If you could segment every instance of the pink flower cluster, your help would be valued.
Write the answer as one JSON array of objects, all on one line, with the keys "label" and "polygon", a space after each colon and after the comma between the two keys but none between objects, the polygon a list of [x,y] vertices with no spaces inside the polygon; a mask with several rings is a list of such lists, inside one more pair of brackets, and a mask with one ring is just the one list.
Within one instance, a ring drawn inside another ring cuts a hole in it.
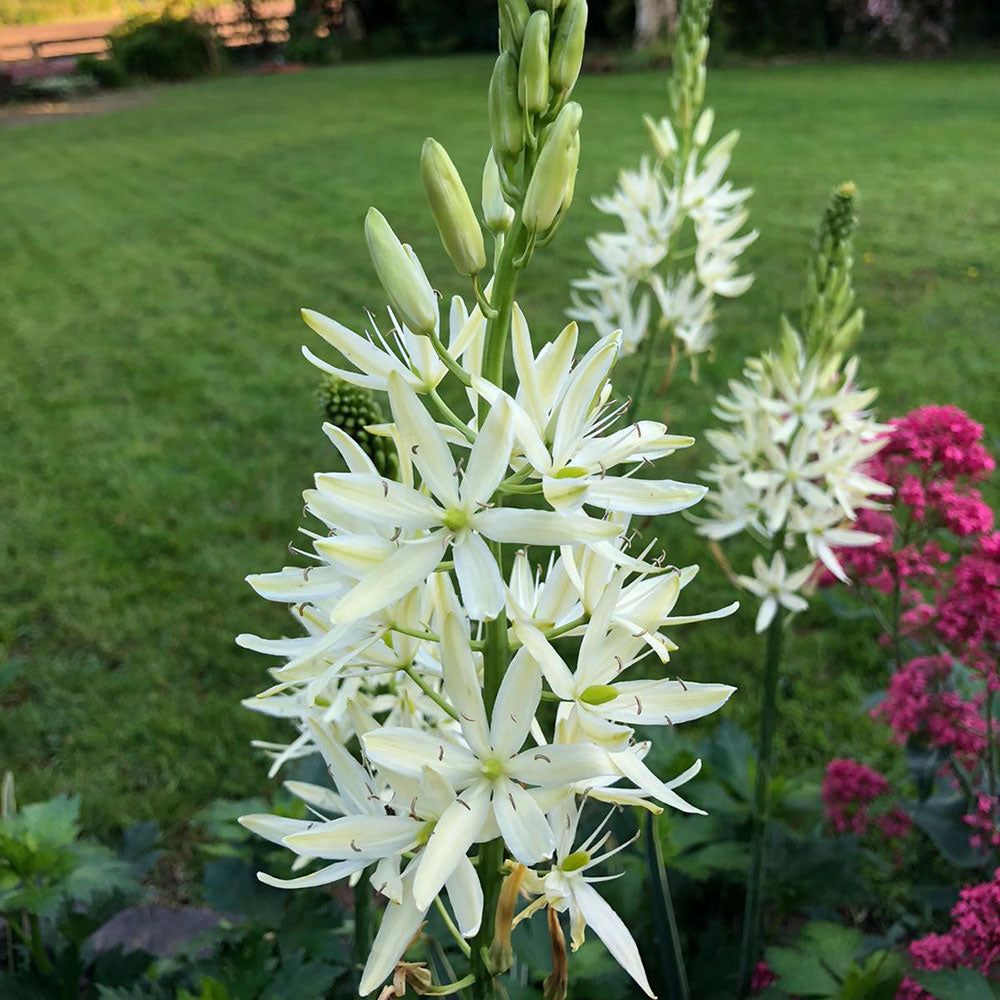
[{"label": "pink flower cluster", "polygon": [[840,758],[830,761],[826,768],[821,793],[826,816],[838,833],[864,834],[874,826],[886,839],[899,839],[907,834],[911,826],[910,818],[898,807],[887,809],[890,786],[888,780],[880,773],[852,759]]},{"label": "pink flower cluster", "polygon": [[983,479],[995,466],[994,460],[982,445],[983,428],[956,406],[924,406],[890,422],[893,428],[886,445],[874,458],[872,467],[874,476],[899,488],[914,465],[925,472],[928,479]]},{"label": "pink flower cluster", "polygon": [[750,990],[751,996],[756,996],[764,990],[773,985],[778,981],[778,977],[774,972],[766,961],[761,960],[755,966],[751,974]]},{"label": "pink flower cluster", "polygon": [[1000,847],[1000,801],[994,796],[979,794],[977,798],[975,811],[963,817],[965,823],[971,827],[974,832],[970,838],[970,844],[984,853],[988,853],[991,849]]},{"label": "pink flower cluster", "polygon": [[[928,935],[911,943],[909,950],[911,959],[916,969],[935,970],[965,967],[975,969],[990,979],[1000,979],[1000,868],[991,881],[964,888],[951,912],[952,926],[946,933]],[[900,986],[896,1000],[934,1000],[931,996],[912,980],[907,977]]]},{"label": "pink flower cluster", "polygon": [[973,550],[959,560],[954,569],[951,585],[940,601],[934,626],[939,636],[954,645],[978,647],[1000,644],[1000,531],[979,538]]},{"label": "pink flower cluster", "polygon": [[947,687],[953,671],[953,662],[948,655],[914,658],[893,674],[884,700],[871,713],[874,718],[884,719],[892,730],[896,740],[901,746],[914,738],[923,744],[950,750],[963,761],[975,763],[986,747],[985,724],[977,703],[963,699],[958,693]]}]

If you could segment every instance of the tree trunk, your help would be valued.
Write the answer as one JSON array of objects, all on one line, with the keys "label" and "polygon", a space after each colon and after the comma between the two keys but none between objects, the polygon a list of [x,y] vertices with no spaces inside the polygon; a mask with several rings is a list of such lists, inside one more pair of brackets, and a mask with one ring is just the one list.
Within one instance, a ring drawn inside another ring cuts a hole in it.
[{"label": "tree trunk", "polygon": [[636,49],[651,47],[662,41],[667,33],[673,33],[677,14],[677,0],[636,0],[635,6],[636,10],[634,44]]}]

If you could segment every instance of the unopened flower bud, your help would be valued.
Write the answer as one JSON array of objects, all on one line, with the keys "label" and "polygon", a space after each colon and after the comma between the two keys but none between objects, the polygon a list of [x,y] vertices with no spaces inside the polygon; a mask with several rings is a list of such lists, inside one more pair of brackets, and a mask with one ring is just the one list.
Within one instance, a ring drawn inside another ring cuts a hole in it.
[{"label": "unopened flower bud", "polygon": [[499,6],[501,30],[504,48],[516,55],[521,49],[527,24],[531,13],[526,0],[501,0]]},{"label": "unopened flower bud", "polygon": [[421,171],[428,202],[444,246],[459,273],[466,275],[476,274],[486,266],[486,260],[483,236],[471,202],[457,170],[443,146],[431,137],[424,142],[421,154]]},{"label": "unopened flower bud", "polygon": [[402,322],[414,332],[424,334],[432,332],[437,324],[438,313],[437,298],[415,255],[401,243],[382,214],[372,206],[368,212],[365,221],[365,235],[370,256],[380,282],[394,311]]},{"label": "unopened flower bud", "polygon": [[679,147],[675,133],[669,119],[664,118],[657,122],[647,114],[643,116],[643,120],[658,156],[664,160],[671,159],[676,153]]},{"label": "unopened flower bud", "polygon": [[513,922],[519,891],[527,870],[525,865],[518,863],[513,866],[503,882],[497,904],[494,937],[489,950],[490,966],[495,974],[501,974],[510,969],[513,963],[513,951],[511,941]]},{"label": "unopened flower bud", "polygon": [[575,102],[570,102],[563,107],[552,126],[547,130],[544,143],[526,192],[522,210],[522,218],[529,230],[544,231],[551,226],[575,180],[574,137],[578,136],[579,125],[582,117],[582,108]]},{"label": "unopened flower bud", "polygon": [[508,232],[514,220],[514,210],[504,199],[497,165],[492,150],[488,154],[484,168],[482,184],[482,207],[485,224],[494,233]]},{"label": "unopened flower bud", "polygon": [[569,0],[560,16],[552,46],[549,70],[549,80],[552,87],[558,90],[568,91],[574,86],[579,74],[583,57],[588,10],[586,0]]},{"label": "unopened flower bud", "polygon": [[519,97],[521,106],[530,113],[537,113],[547,109],[549,97],[549,46],[550,26],[548,14],[541,9],[533,13],[528,21],[521,50],[519,62]]},{"label": "unopened flower bud", "polygon": [[488,108],[491,137],[495,155],[502,159],[518,156],[523,149],[525,140],[523,119],[518,100],[518,62],[510,52],[502,52],[496,61],[491,79],[488,98]]},{"label": "unopened flower bud", "polygon": [[701,148],[706,144],[711,135],[712,128],[714,124],[714,113],[711,108],[704,110],[699,117],[693,133],[693,141],[696,147]]}]

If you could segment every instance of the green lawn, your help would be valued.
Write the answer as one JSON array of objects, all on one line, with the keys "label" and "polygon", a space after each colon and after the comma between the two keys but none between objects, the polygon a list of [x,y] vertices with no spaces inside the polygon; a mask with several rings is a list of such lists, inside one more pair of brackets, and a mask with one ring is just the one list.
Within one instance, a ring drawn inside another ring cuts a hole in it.
[{"label": "green lawn", "polygon": [[[440,138],[476,191],[485,147],[486,58],[360,65],[272,78],[234,78],[153,91],[149,105],[112,114],[0,129],[0,552],[0,652],[22,667],[18,681],[0,693],[0,765],[16,772],[23,801],[62,790],[81,792],[89,824],[107,834],[129,819],[156,817],[172,832],[210,798],[253,794],[269,785],[247,742],[268,728],[236,703],[263,683],[263,659],[235,648],[231,636],[245,630],[278,634],[286,618],[250,594],[244,574],[282,565],[311,473],[332,463],[319,428],[314,373],[297,350],[310,336],[296,312],[308,304],[360,326],[364,308],[382,305],[360,234],[364,210],[374,202],[418,248],[438,288],[459,292],[423,204],[417,162],[424,135]],[[858,289],[868,312],[862,375],[881,387],[884,416],[930,401],[958,403],[986,423],[994,445],[1000,428],[997,151],[1000,147],[1000,78],[993,64],[801,66],[713,71],[709,88],[720,126],[742,128],[734,177],[756,187],[752,218],[763,234],[749,256],[759,279],[746,298],[723,307],[718,360],[698,388],[679,381],[672,402],[674,429],[698,434],[707,426],[710,393],[773,336],[778,312],[798,302],[802,263],[830,187],[848,177],[861,186]],[[600,221],[589,201],[646,148],[639,112],[663,110],[665,75],[644,73],[582,80],[584,152],[575,208],[551,249],[536,256],[522,301],[538,339],[557,333],[567,282],[588,263],[583,239]],[[846,634],[819,611],[801,621],[787,683],[785,761],[813,766],[855,744],[880,745],[856,704],[882,678],[877,656],[856,630]],[[684,633],[676,664],[684,676],[739,682],[730,717],[752,723],[759,655],[749,608],[728,623],[696,626]],[[671,560],[706,563],[689,599],[700,609],[730,600],[730,591],[699,540],[675,517],[663,529]],[[674,462],[670,475],[692,475],[708,458],[702,446]],[[623,395],[634,367],[618,376]]]}]

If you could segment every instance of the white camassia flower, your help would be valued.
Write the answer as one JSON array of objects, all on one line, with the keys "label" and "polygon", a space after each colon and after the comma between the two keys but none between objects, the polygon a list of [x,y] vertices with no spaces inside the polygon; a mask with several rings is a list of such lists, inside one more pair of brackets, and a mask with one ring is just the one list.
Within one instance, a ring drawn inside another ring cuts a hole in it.
[{"label": "white camassia flower", "polygon": [[793,612],[805,611],[809,603],[798,593],[813,574],[814,566],[809,564],[792,573],[788,573],[783,553],[777,552],[769,565],[759,553],[754,557],[752,565],[754,576],[750,577],[741,575],[737,577],[739,583],[747,590],[761,600],[755,623],[756,632],[763,632],[770,625],[776,614],[779,606]]},{"label": "white camassia flower", "polygon": [[586,927],[591,927],[625,971],[629,974],[646,995],[656,1000],[643,966],[639,949],[626,924],[594,888],[594,884],[608,880],[609,876],[587,875],[590,871],[629,846],[630,840],[600,854],[611,834],[600,835],[607,819],[574,849],[581,811],[574,802],[567,800],[553,815],[554,824],[559,833],[554,866],[547,873],[530,872],[524,884],[524,890],[539,897],[517,915],[515,923],[527,918],[543,906],[548,906],[558,912],[569,912],[571,949],[575,951],[584,943]]}]

